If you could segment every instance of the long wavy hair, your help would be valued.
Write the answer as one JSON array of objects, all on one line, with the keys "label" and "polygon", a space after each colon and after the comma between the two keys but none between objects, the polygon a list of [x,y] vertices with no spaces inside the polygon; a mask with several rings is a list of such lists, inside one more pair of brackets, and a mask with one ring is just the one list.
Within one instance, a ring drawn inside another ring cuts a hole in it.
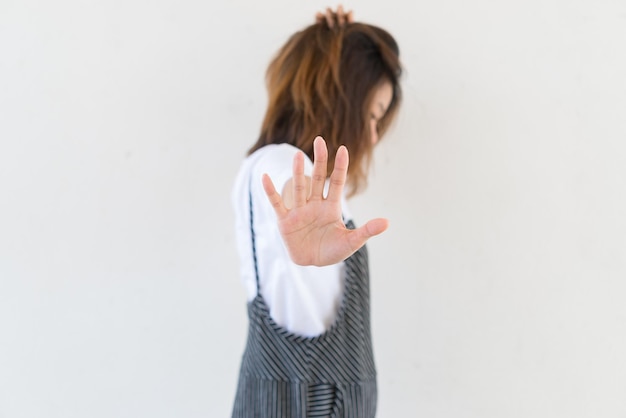
[{"label": "long wavy hair", "polygon": [[329,150],[329,163],[328,174],[332,172],[335,153],[340,145],[345,145],[350,153],[350,164],[348,172],[348,194],[353,195],[365,187],[374,144],[371,143],[370,108],[376,88],[386,81],[391,82],[393,93],[391,104],[377,126],[379,139],[383,136],[396,115],[401,99],[399,49],[395,40],[388,32],[378,27],[361,23],[351,23],[331,28],[323,23],[316,23],[294,34],[278,52],[269,65],[266,75],[268,105],[258,140],[249,150],[249,154],[268,144],[288,143],[300,149],[313,159],[313,140],[318,135],[324,136]]}]

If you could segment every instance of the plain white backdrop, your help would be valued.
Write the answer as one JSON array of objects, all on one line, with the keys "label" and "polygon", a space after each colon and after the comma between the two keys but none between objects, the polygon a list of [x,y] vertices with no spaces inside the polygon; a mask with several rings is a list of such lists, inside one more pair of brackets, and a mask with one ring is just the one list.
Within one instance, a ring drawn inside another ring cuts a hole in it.
[{"label": "plain white backdrop", "polygon": [[[263,77],[270,57],[292,32],[308,24],[328,2],[283,0],[215,2],[158,0],[74,1],[3,0],[0,4],[0,418],[229,417],[246,330],[245,293],[239,280],[229,194],[239,162],[256,138],[266,102]],[[626,57],[626,3],[620,0],[441,1],[365,0],[344,3],[360,20],[385,27],[398,38],[405,69],[405,101],[396,126],[378,148],[369,189],[350,203],[358,222],[380,215],[390,218],[390,231],[371,241],[373,331],[379,376],[379,417],[480,418],[622,418],[626,417]]]}]

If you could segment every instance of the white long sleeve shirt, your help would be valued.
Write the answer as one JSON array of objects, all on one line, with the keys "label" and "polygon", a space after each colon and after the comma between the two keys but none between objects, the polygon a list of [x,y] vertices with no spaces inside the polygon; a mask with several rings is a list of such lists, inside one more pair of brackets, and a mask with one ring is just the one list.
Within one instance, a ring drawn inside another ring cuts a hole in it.
[{"label": "white long sleeve shirt", "polygon": [[[267,172],[280,194],[286,182],[292,177],[293,156],[300,150],[288,144],[271,144],[263,147],[245,159],[236,178],[232,193],[232,203],[235,211],[237,246],[241,262],[241,278],[246,288],[248,301],[254,300],[257,292],[250,227],[250,191],[252,200],[255,240],[260,292],[270,310],[270,315],[275,322],[289,331],[309,337],[319,335],[332,326],[341,302],[343,291],[343,263],[322,267],[297,265],[291,261],[278,229],[276,216],[262,187],[261,179],[263,174]],[[305,156],[305,174],[310,176],[312,171],[312,162]],[[342,207],[345,220],[350,219],[344,199]]]}]

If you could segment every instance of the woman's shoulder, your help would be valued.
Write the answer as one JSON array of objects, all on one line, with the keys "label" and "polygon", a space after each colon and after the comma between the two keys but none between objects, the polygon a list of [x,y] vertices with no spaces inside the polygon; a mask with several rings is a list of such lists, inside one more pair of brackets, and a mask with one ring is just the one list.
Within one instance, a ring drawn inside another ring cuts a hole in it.
[{"label": "woman's shoulder", "polygon": [[[282,190],[284,185],[292,175],[293,158],[300,149],[290,144],[283,143],[281,144],[272,144],[266,145],[246,157],[241,166],[235,183],[234,192],[237,195],[248,191],[250,186],[253,195],[264,196],[261,179],[264,174],[268,174],[277,190]],[[305,157],[305,173],[310,171],[309,165],[311,168],[313,163],[307,162],[308,158]]]},{"label": "woman's shoulder", "polygon": [[[247,158],[253,159],[250,166],[251,174],[255,177],[260,179],[264,174],[268,174],[273,181],[275,186],[280,190],[284,184],[292,175],[294,157],[301,149],[289,144],[284,143],[282,144],[271,144],[263,147],[256,151]],[[305,154],[305,174],[310,175],[312,168],[312,163]]]},{"label": "woman's shoulder", "polygon": [[264,163],[276,161],[281,161],[287,158],[290,162],[293,157],[300,149],[290,144],[284,143],[279,144],[269,144],[264,146],[248,156],[248,159],[253,160],[257,163]]}]

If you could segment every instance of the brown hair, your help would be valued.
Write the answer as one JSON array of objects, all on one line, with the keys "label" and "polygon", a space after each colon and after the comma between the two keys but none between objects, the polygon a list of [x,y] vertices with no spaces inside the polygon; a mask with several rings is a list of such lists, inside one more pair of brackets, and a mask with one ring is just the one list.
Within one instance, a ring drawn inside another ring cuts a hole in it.
[{"label": "brown hair", "polygon": [[313,140],[318,135],[324,136],[329,150],[329,175],[332,169],[335,153],[340,145],[345,145],[349,152],[351,161],[348,173],[349,194],[353,195],[364,187],[372,152],[369,109],[376,87],[386,80],[393,86],[393,96],[389,108],[378,124],[379,138],[383,135],[396,115],[401,96],[399,81],[401,70],[398,44],[388,32],[375,26],[361,23],[350,23],[330,29],[325,23],[317,23],[295,33],[279,51],[268,67],[266,78],[269,100],[259,139],[248,152],[251,153],[268,144],[288,143],[300,149],[313,159]]}]

